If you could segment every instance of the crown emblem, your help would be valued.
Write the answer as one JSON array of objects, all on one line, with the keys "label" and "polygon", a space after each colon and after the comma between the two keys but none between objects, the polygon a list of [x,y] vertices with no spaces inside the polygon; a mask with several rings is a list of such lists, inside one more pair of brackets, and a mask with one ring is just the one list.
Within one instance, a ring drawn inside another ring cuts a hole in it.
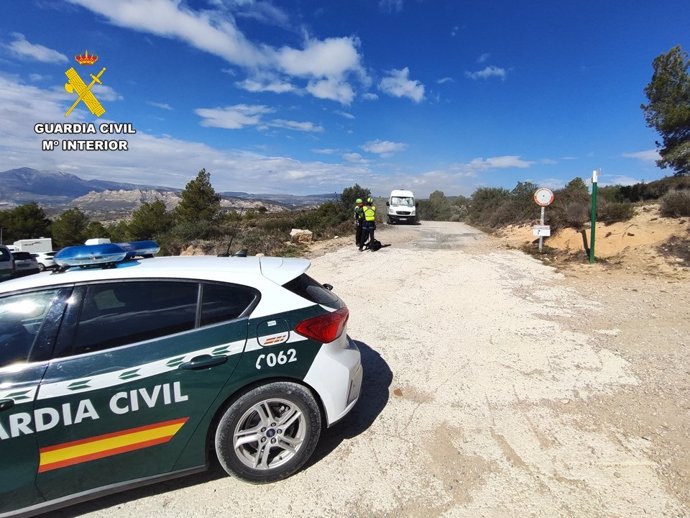
[{"label": "crown emblem", "polygon": [[92,65],[98,60],[98,56],[94,54],[90,54],[86,50],[83,55],[79,55],[75,56],[75,60],[81,65]]}]

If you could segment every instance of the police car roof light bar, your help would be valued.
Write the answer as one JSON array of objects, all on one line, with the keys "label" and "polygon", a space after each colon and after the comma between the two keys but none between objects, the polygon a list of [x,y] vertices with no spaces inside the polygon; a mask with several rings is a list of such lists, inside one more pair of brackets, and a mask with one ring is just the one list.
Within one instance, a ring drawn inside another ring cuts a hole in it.
[{"label": "police car roof light bar", "polygon": [[103,268],[114,267],[119,263],[138,256],[151,257],[160,250],[159,245],[152,240],[121,243],[109,243],[103,244],[70,246],[62,249],[55,254],[54,260],[60,267],[59,271],[64,271],[72,267],[99,267]]}]

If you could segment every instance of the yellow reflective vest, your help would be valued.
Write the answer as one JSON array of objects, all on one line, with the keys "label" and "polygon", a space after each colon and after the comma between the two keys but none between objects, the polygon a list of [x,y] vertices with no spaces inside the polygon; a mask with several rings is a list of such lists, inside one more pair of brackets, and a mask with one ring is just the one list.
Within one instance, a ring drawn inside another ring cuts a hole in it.
[{"label": "yellow reflective vest", "polygon": [[363,206],[364,217],[366,221],[371,222],[375,221],[376,209],[377,208],[373,205],[367,205]]}]

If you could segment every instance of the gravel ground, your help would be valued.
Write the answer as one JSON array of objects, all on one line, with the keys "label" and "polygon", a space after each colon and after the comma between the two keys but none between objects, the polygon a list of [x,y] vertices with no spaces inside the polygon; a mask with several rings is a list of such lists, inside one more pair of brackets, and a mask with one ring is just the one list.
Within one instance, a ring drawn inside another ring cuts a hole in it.
[{"label": "gravel ground", "polygon": [[227,477],[216,465],[207,473],[124,493],[62,510],[58,516],[263,516],[267,515],[380,517],[495,516],[656,516],[690,516],[689,401],[690,291],[687,280],[632,276],[597,265],[560,272],[522,253],[502,248],[496,241],[461,223],[425,223],[413,226],[383,226],[376,237],[389,246],[377,252],[358,252],[349,237],[316,246],[310,275],[332,284],[351,310],[348,332],[360,345],[365,369],[364,390],[357,408],[339,424],[324,433],[312,462],[303,471],[278,484],[255,486]]}]

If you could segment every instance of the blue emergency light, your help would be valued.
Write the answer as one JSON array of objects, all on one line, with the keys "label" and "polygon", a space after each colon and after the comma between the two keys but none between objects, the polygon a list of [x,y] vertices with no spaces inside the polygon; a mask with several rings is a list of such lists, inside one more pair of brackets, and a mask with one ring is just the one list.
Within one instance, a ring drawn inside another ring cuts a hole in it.
[{"label": "blue emergency light", "polygon": [[132,259],[137,256],[144,257],[151,257],[160,251],[160,245],[150,240],[119,243],[107,243],[103,244],[70,246],[62,249],[54,255],[54,260],[63,270],[72,267],[86,267],[90,266],[111,267],[128,259]]},{"label": "blue emergency light", "polygon": [[115,243],[123,248],[127,253],[127,258],[131,258],[137,256],[146,257],[150,257],[156,254],[160,251],[160,246],[155,241],[149,240],[144,240],[140,241],[127,242]]}]

